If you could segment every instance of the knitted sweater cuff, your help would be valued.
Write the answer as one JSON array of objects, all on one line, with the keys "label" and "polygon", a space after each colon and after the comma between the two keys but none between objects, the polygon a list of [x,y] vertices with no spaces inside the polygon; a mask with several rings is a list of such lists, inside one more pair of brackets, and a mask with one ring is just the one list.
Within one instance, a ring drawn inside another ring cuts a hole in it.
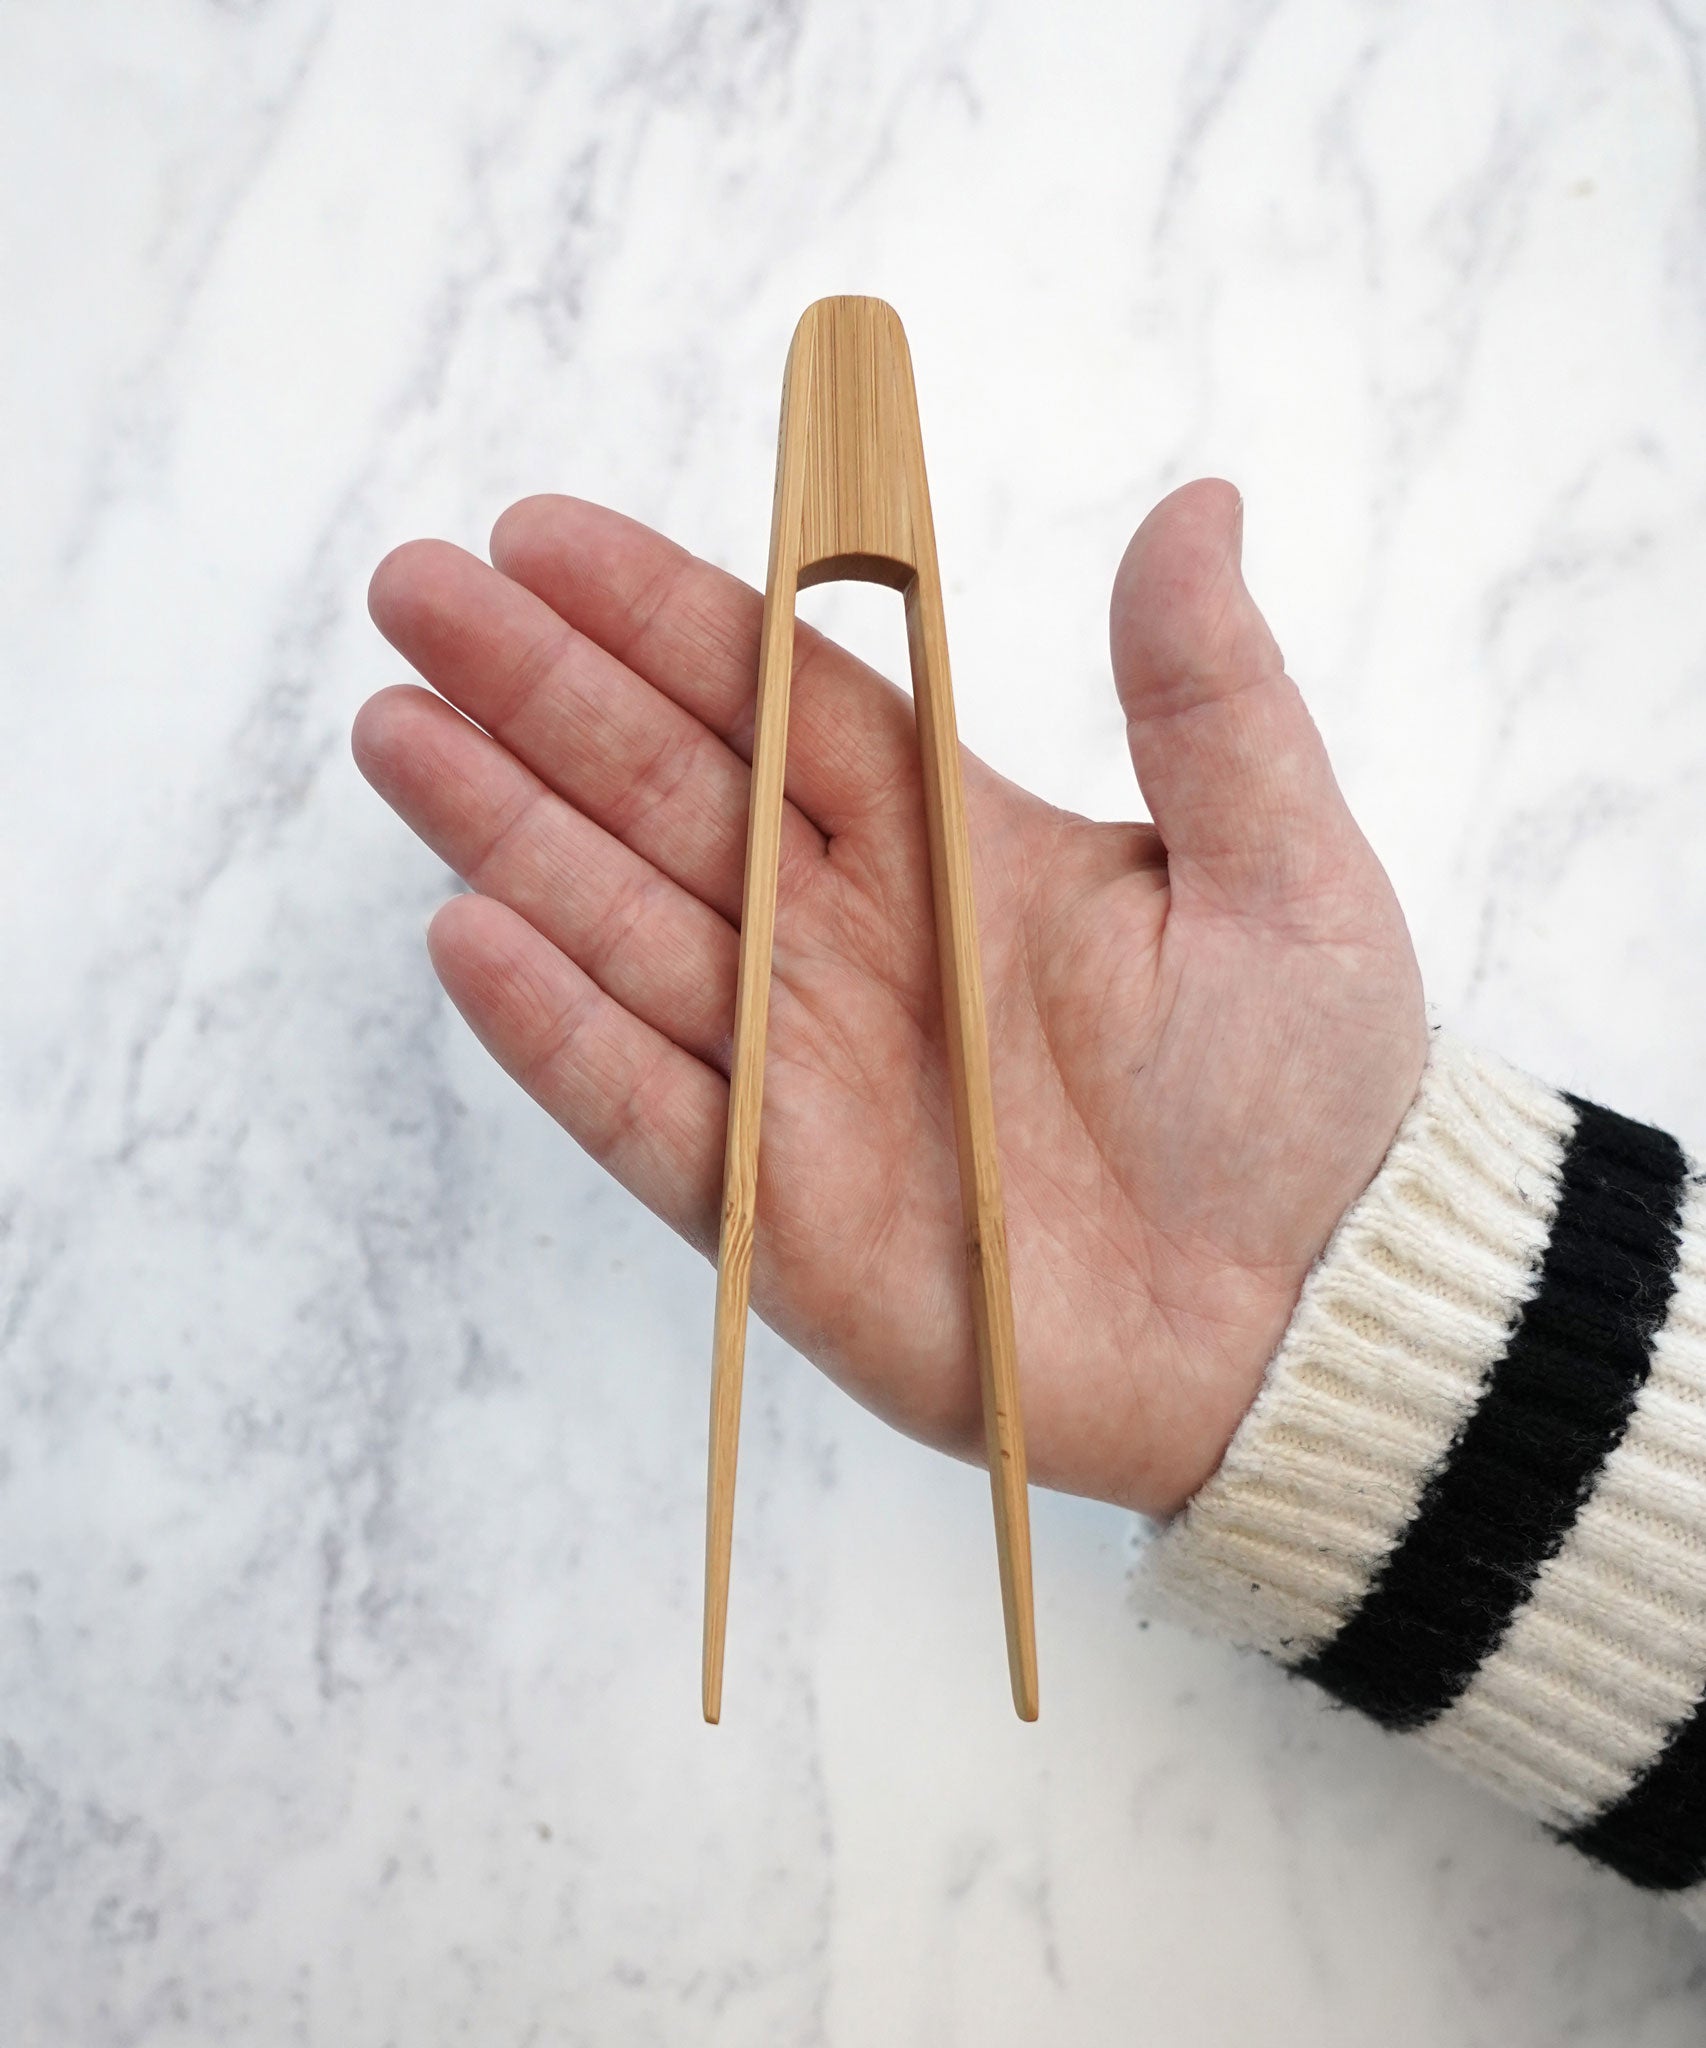
[{"label": "knitted sweater cuff", "polygon": [[1214,1475],[1148,1547],[1138,1579],[1144,1605],[1259,1648],[1391,1728],[1407,1730],[1587,1852],[1645,1887],[1688,1893],[1688,1908],[1706,1918],[1706,1240],[1706,1185],[1671,1137],[1546,1086],[1446,1033],[1436,1031],[1421,1086],[1381,1169],[1316,1261],[1261,1390]]}]

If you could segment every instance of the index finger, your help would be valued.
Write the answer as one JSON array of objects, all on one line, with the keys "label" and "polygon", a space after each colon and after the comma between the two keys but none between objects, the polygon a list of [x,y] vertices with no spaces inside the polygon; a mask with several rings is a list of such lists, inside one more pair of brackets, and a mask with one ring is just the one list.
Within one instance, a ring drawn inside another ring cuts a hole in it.
[{"label": "index finger", "polygon": [[[493,564],[698,718],[749,760],[763,600],[759,592],[640,523],[592,502],[544,494],[520,501],[501,516],[490,539]],[[802,621],[797,626],[789,719],[788,792],[827,834],[839,833],[877,809],[898,788],[908,788],[918,758],[912,708],[906,693]]]}]

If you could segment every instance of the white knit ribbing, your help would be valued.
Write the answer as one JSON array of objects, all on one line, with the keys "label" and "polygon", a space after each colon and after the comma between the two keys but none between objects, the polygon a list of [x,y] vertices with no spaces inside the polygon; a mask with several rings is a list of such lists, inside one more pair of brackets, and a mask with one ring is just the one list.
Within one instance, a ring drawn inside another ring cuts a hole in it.
[{"label": "white knit ribbing", "polygon": [[1259,1394],[1214,1474],[1144,1553],[1138,1597],[1153,1610],[1211,1627],[1288,1662],[1298,1662],[1334,1634],[1413,1515],[1422,1486],[1446,1456],[1535,1281],[1556,1205],[1563,1147],[1576,1116],[1562,1096],[1494,1056],[1438,1031],[1416,1097],[1374,1181],[1347,1213],[1313,1269]]},{"label": "white knit ribbing", "polygon": [[1543,1566],[1528,1598],[1454,1706],[1422,1736],[1456,1765],[1555,1826],[1571,1826],[1600,1811],[1627,1790],[1706,1687],[1706,1182],[1688,1187],[1680,1218],[1681,1253],[1671,1302],[1626,1431],[1604,1466],[1558,1553]]}]

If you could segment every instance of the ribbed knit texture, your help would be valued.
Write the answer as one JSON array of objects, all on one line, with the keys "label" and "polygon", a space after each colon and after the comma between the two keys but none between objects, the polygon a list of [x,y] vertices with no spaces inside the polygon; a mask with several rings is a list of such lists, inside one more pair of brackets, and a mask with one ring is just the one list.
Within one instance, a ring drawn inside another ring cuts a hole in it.
[{"label": "ribbed knit texture", "polygon": [[1706,1377],[1706,1185],[1669,1136],[1552,1089],[1446,1033],[1435,1033],[1421,1087],[1375,1180],[1347,1214],[1311,1274],[1260,1392],[1215,1474],[1147,1550],[1139,1584],[1149,1607],[1257,1646],[1391,1728],[1404,1729],[1639,1885],[1670,1891],[1706,1925]]}]

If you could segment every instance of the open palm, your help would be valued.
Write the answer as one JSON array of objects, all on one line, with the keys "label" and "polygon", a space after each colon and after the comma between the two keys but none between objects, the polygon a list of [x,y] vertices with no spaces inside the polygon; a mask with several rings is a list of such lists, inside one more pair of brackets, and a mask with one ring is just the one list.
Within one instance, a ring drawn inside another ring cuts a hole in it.
[{"label": "open palm", "polygon": [[[1331,1229],[1376,1169],[1418,1081],[1426,1040],[1415,961],[1391,887],[1340,798],[1315,729],[1240,578],[1238,495],[1212,480],[1173,493],[1138,530],[1115,582],[1113,662],[1151,825],[1096,824],[1044,804],[968,756],[965,777],[985,969],[1026,1430],[1034,1478],[1155,1512],[1169,1512],[1213,1470]],[[492,538],[493,567],[445,543],[412,542],[385,559],[371,586],[374,619],[440,695],[404,685],[378,694],[358,714],[354,751],[368,779],[475,892],[442,907],[428,941],[445,987],[488,1048],[623,1184],[703,1250],[715,1250],[761,601],[754,591],[621,515],[575,500],[539,497],[506,512]],[[923,1439],[978,1457],[982,1436],[911,705],[902,692],[804,626],[796,643],[753,1297],[764,1318],[871,1408]]]}]

